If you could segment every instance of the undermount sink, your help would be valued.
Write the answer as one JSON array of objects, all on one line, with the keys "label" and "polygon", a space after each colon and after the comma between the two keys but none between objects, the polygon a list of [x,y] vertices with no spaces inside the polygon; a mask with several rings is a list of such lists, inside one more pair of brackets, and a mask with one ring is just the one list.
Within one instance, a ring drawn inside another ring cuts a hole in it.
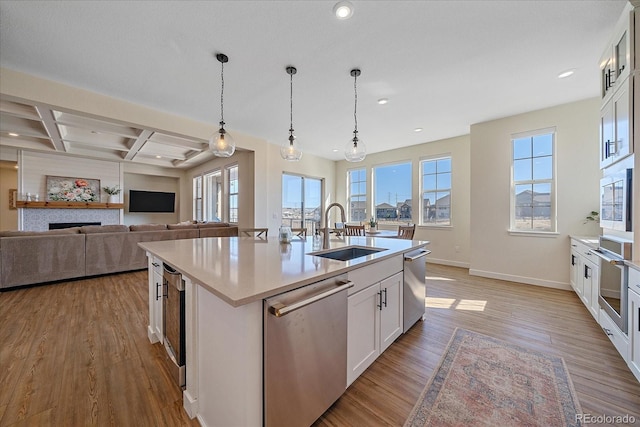
[{"label": "undermount sink", "polygon": [[343,261],[348,261],[357,258],[366,256],[382,251],[387,250],[373,247],[353,246],[346,247],[317,253],[309,253],[311,255]]}]

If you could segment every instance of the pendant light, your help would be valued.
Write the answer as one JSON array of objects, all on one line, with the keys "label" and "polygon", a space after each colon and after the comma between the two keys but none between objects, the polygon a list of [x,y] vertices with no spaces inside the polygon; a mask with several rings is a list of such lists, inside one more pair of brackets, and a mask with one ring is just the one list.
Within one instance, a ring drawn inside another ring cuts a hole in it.
[{"label": "pendant light", "polygon": [[209,148],[215,156],[222,157],[229,157],[233,155],[236,148],[234,139],[224,128],[224,115],[223,111],[224,103],[223,105],[224,87],[224,64],[228,62],[228,58],[225,54],[220,53],[216,54],[216,58],[221,64],[221,119],[219,123],[220,129],[209,139]]},{"label": "pendant light", "polygon": [[297,69],[292,66],[286,67],[286,71],[290,76],[290,125],[288,141],[283,144],[280,149],[280,153],[282,158],[288,161],[299,161],[302,156],[301,144],[294,135],[293,122],[293,105],[292,101],[293,85],[292,81],[293,79],[293,75],[297,73]]},{"label": "pendant light", "polygon": [[352,140],[347,143],[345,147],[345,153],[344,151],[345,159],[349,162],[361,162],[366,156],[366,145],[358,138],[357,121],[357,77],[361,75],[361,69],[351,69],[350,74],[354,79],[354,119],[355,125]]}]

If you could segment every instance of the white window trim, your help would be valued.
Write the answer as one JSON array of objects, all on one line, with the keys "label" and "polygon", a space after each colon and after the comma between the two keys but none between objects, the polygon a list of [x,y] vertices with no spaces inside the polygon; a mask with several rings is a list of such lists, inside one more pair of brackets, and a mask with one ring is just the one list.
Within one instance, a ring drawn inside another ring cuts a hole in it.
[{"label": "white window trim", "polygon": [[[368,209],[366,209],[368,197],[367,196],[368,188],[369,184],[367,178],[367,167],[359,167],[357,168],[352,168],[347,170],[346,173],[347,177],[346,182],[347,186],[346,191],[346,199],[347,203],[346,210],[346,217],[348,222],[351,217],[351,197],[353,196],[350,192],[351,188],[350,173],[356,171],[364,170],[365,178],[365,193],[363,194],[364,198],[365,206],[365,218],[367,218],[368,213]],[[360,194],[356,195],[360,197]]]},{"label": "white window trim", "polygon": [[[412,202],[414,199],[414,195],[413,180],[415,179],[414,170],[414,161],[410,159],[404,159],[406,160],[401,160],[385,163],[376,164],[371,166],[370,174],[371,178],[371,194],[370,207],[372,212],[371,217],[375,216],[376,209],[375,190],[376,190],[375,183],[375,172],[376,168],[389,166],[409,164],[411,167],[411,193],[410,191]],[[412,208],[412,213],[411,222],[417,224],[414,220],[414,211]],[[382,224],[383,227],[390,224]]]},{"label": "white window trim", "polygon": [[[419,180],[419,221],[415,223],[420,227],[432,229],[440,228],[444,229],[449,228],[453,228],[453,217],[451,213],[453,210],[453,179],[454,161],[451,153],[444,153],[438,155],[428,156],[419,158],[418,178]],[[450,210],[449,225],[423,223],[423,205],[422,201],[424,189],[423,188],[423,162],[436,160],[449,158],[451,162],[451,169],[452,179],[450,191]]]},{"label": "white window trim", "polygon": [[233,193],[238,196],[238,218],[236,222],[231,222],[231,212],[230,199],[231,195],[230,188],[230,170],[234,168],[238,168],[238,175],[237,179],[239,183],[239,170],[238,163],[234,163],[224,166],[223,181],[223,205],[222,207],[225,217],[222,221],[234,224],[238,224],[239,220],[240,207],[239,204],[239,198],[240,190],[238,184],[238,193]]},{"label": "white window trim", "polygon": [[[557,202],[556,198],[557,190],[557,172],[556,168],[557,164],[557,132],[556,127],[549,127],[536,130],[511,134],[509,141],[510,147],[510,223],[507,232],[513,236],[548,237],[554,237],[559,234],[557,230]],[[515,228],[515,197],[514,164],[513,142],[515,139],[528,138],[549,133],[553,135],[552,150],[552,180],[547,180],[531,181],[536,182],[551,181],[550,207],[550,211],[552,226],[550,231],[537,230],[524,230]]]}]

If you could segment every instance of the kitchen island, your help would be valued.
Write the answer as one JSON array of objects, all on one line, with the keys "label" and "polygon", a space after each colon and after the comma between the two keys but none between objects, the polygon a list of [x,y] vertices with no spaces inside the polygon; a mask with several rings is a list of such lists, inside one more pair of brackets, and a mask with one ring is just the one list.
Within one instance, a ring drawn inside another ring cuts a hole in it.
[{"label": "kitchen island", "polygon": [[[185,410],[192,417],[197,417],[202,426],[263,426],[263,300],[288,291],[341,275],[354,283],[348,295],[361,294],[363,290],[387,277],[401,274],[403,267],[403,254],[423,247],[429,242],[371,237],[344,237],[330,240],[330,249],[313,250],[312,239],[294,239],[290,244],[281,244],[275,239],[264,240],[249,238],[205,238],[139,243],[149,256],[150,278],[158,264],[165,263],[181,273],[185,283],[186,384],[183,396]],[[323,252],[353,246],[378,248],[382,251],[344,261],[317,256]],[[162,340],[157,327],[151,325],[158,319],[157,288],[150,279],[150,317],[149,338],[153,341]]]}]

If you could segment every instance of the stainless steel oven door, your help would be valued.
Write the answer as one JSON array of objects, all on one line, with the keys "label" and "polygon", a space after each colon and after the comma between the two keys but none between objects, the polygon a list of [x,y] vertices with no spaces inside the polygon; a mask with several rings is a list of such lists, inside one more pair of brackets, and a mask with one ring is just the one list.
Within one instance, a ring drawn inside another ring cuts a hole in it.
[{"label": "stainless steel oven door", "polygon": [[599,271],[599,293],[598,300],[600,308],[604,310],[611,319],[620,329],[623,333],[627,334],[627,277],[628,271],[623,262],[616,258],[613,258],[600,250],[591,250],[590,252],[599,256],[602,260]]}]

